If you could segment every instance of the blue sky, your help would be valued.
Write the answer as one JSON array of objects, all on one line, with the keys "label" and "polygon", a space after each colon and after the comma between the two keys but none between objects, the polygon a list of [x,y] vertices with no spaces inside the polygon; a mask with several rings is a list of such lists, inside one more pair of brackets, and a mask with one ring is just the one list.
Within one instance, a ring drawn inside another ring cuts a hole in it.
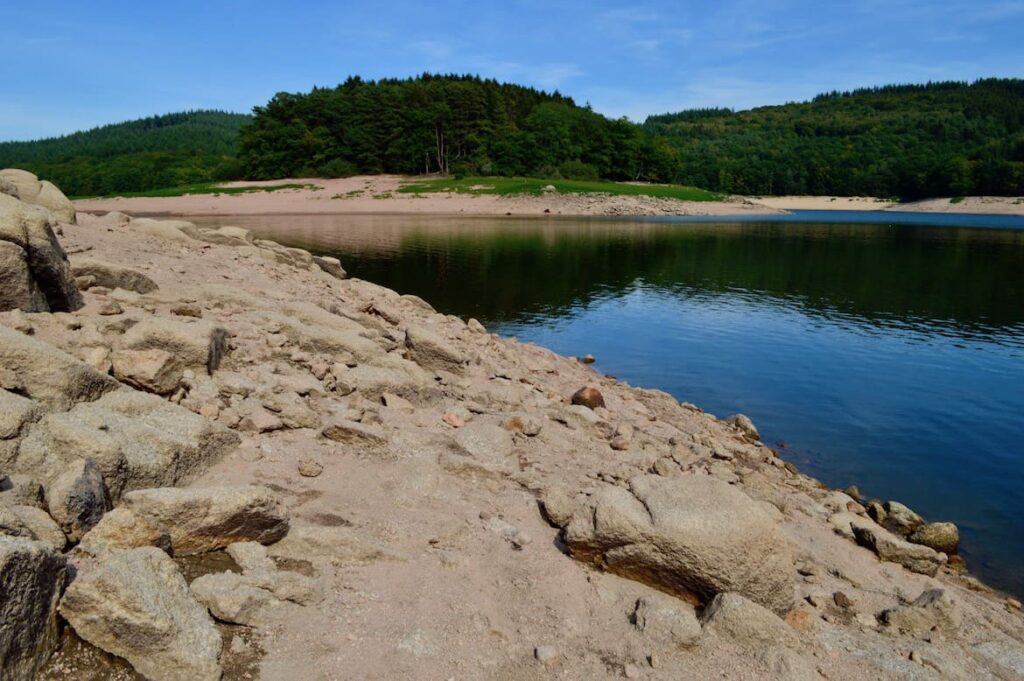
[{"label": "blue sky", "polygon": [[280,91],[306,91],[314,85],[334,85],[353,73],[368,78],[414,75],[424,71],[465,72],[562,91],[608,115],[642,119],[648,114],[701,106],[747,107],[809,98],[822,91],[896,82],[1024,76],[1024,0],[849,0],[843,3],[808,0],[736,0],[677,2],[552,2],[509,0],[499,3],[434,0],[430,2],[361,2],[221,0],[161,2],[55,1],[44,3],[4,2],[0,9],[0,140],[37,138],[153,114],[199,107],[246,111]]}]

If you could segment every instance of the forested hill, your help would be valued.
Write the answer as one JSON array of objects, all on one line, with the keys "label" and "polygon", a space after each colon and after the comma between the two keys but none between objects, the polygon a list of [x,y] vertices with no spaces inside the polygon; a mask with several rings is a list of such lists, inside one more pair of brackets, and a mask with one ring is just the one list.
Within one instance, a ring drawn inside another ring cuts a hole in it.
[{"label": "forested hill", "polygon": [[242,130],[240,159],[245,177],[256,179],[319,175],[333,176],[357,173],[420,173],[435,172],[477,175],[527,175],[581,179],[642,179],[666,182],[672,180],[674,154],[667,144],[646,134],[641,127],[624,120],[611,120],[575,103],[568,97],[472,76],[424,75],[414,79],[366,81],[354,76],[335,88],[318,88],[304,94],[279,93],[266,106],[256,107],[254,123]]},{"label": "forested hill", "polygon": [[649,117],[643,127],[651,134],[669,140],[678,154],[674,181],[723,192],[758,195],[781,194],[900,196],[904,198],[974,195],[1024,195],[1024,80],[988,79],[971,84],[956,82],[884,87],[821,95],[810,102],[765,107],[736,113],[726,109],[705,109]]},{"label": "forested hill", "polygon": [[252,116],[218,111],[189,111],[109,125],[64,136],[35,141],[0,143],[0,168],[17,167],[29,170],[56,183],[68,194],[77,196],[110,194],[184,185],[236,177],[238,173],[236,158],[239,130]]}]

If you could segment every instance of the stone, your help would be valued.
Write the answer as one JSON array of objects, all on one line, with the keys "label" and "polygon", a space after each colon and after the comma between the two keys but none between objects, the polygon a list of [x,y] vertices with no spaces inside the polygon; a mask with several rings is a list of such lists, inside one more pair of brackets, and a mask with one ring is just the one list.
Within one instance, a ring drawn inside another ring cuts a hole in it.
[{"label": "stone", "polygon": [[7,390],[0,390],[0,440],[12,440],[21,436],[29,424],[38,420],[42,412],[40,406],[32,400]]},{"label": "stone", "polygon": [[96,557],[105,556],[116,550],[129,549],[152,546],[167,552],[171,552],[171,541],[168,531],[141,517],[125,507],[118,507],[106,513],[96,525],[84,535],[75,550]]},{"label": "stone", "polygon": [[200,228],[198,231],[198,239],[205,242],[214,244],[232,246],[249,246],[253,244],[254,240],[253,236],[250,230],[244,228],[231,226],[223,226],[216,229],[208,229]]},{"label": "stone", "polygon": [[158,289],[157,284],[147,275],[132,269],[100,260],[75,256],[71,261],[71,269],[74,277],[92,277],[92,285],[106,287],[112,289],[121,289],[142,294],[149,293]]},{"label": "stone", "polygon": [[297,465],[297,470],[301,476],[310,478],[317,477],[322,473],[324,468],[322,463],[314,459],[306,458],[300,460]]},{"label": "stone", "polygon": [[836,606],[842,609],[854,609],[854,603],[844,592],[836,591],[833,595],[833,600]]},{"label": "stone", "polygon": [[87,532],[96,525],[111,506],[109,494],[100,469],[93,459],[80,459],[74,462],[47,487],[46,492],[49,513],[71,541],[76,542]]},{"label": "stone", "polygon": [[143,547],[117,553],[93,569],[82,571],[66,592],[60,604],[60,612],[81,638],[106,651],[124,658],[142,675],[155,681],[218,681],[221,677],[219,658],[222,646],[221,636],[205,608],[196,601],[173,560],[159,548]]},{"label": "stone", "polygon": [[183,370],[170,353],[164,350],[154,348],[145,350],[121,350],[113,353],[110,358],[113,374],[119,380],[138,389],[161,395],[168,395],[178,388],[182,378]]},{"label": "stone", "polygon": [[0,171],[0,179],[8,189],[0,193],[7,194],[27,204],[44,208],[61,222],[73,224],[76,220],[76,213],[72,202],[54,185],[48,181],[41,181],[32,173],[18,169],[5,169]]},{"label": "stone", "polygon": [[934,576],[946,560],[944,556],[927,547],[905,541],[887,530],[850,513],[861,522],[851,523],[851,528],[857,543],[874,551],[881,560],[898,563],[911,571],[930,576]]},{"label": "stone", "polygon": [[0,241],[0,311],[17,309],[29,312],[47,311],[49,307],[46,298],[37,285],[30,269],[26,252],[17,244],[6,241]]},{"label": "stone", "polygon": [[568,525],[577,509],[580,505],[566,487],[559,485],[555,485],[545,489],[539,500],[541,509],[546,519],[553,525],[560,528]]},{"label": "stone", "polygon": [[904,633],[917,634],[935,631],[950,635],[959,629],[962,619],[961,607],[952,594],[943,589],[936,588],[925,591],[909,605],[898,607],[883,611],[880,617],[883,624]]},{"label": "stone", "polygon": [[947,522],[938,522],[934,523],[926,523],[916,528],[908,537],[908,541],[928,547],[938,552],[942,552],[951,556],[957,553],[959,541],[959,530],[955,524]]},{"label": "stone", "polygon": [[276,599],[271,592],[253,585],[244,576],[230,572],[204,575],[193,580],[190,589],[197,600],[208,609],[215,618],[222,621],[250,626],[257,626],[263,623],[266,618],[264,613],[275,604]]},{"label": "stone", "polygon": [[349,276],[342,266],[341,262],[337,258],[326,256],[319,256],[313,255],[313,262],[323,271],[335,278],[343,280]]},{"label": "stone", "polygon": [[535,646],[534,653],[535,659],[545,665],[554,663],[558,657],[558,649],[554,646],[546,645]]},{"label": "stone", "polygon": [[[30,533],[30,537],[59,551],[63,551],[67,543],[67,539],[64,533],[51,516],[45,511],[35,506],[14,505],[10,507],[9,511],[16,515],[24,526]],[[4,511],[0,511],[1,517]]]},{"label": "stone", "polygon": [[[0,194],[0,241],[13,244],[21,249],[36,290],[42,295],[34,298],[38,304],[45,298],[45,307],[38,305],[30,311],[70,312],[81,308],[84,303],[73,277],[66,255],[54,233],[52,218],[47,214],[5,194]],[[8,248],[6,252],[9,259],[14,252]]]},{"label": "stone", "polygon": [[386,446],[387,439],[381,429],[345,419],[336,419],[321,429],[321,435],[327,439],[345,444],[372,448]]},{"label": "stone", "polygon": [[634,624],[644,635],[656,641],[682,647],[689,647],[695,645],[700,637],[702,629],[692,605],[666,595],[654,592],[638,599],[633,615]]},{"label": "stone", "polygon": [[0,679],[32,679],[58,646],[60,633],[57,616],[57,606],[68,577],[67,560],[56,550],[42,542],[0,535]]},{"label": "stone", "polygon": [[447,341],[428,329],[416,326],[409,326],[406,330],[405,342],[408,358],[425,369],[449,371],[455,373],[459,373],[463,371],[468,361],[466,357]]},{"label": "stone", "polygon": [[189,242],[198,237],[198,229],[193,223],[181,220],[160,220],[148,218],[135,218],[130,221],[129,228],[134,232],[170,241],[183,242]]},{"label": "stone", "polygon": [[883,527],[891,532],[905,538],[920,526],[924,524],[923,518],[905,505],[894,501],[889,501],[884,504],[885,515],[881,521],[875,520]]},{"label": "stone", "polygon": [[486,329],[476,318],[471,318],[467,323],[468,328],[475,333],[483,334],[486,333]]},{"label": "stone", "polygon": [[596,388],[588,386],[580,389],[571,396],[571,404],[584,406],[592,410],[601,407],[605,407],[605,402],[603,396],[600,391]]},{"label": "stone", "polygon": [[116,380],[99,372],[72,356],[48,344],[24,335],[0,325],[0,371],[6,370],[10,377],[2,387],[55,409],[67,409],[77,402],[91,401],[120,386]]},{"label": "stone", "polygon": [[225,486],[205,488],[162,488],[138,490],[125,494],[122,499],[124,507],[156,526],[168,530],[174,555],[188,555],[217,550],[236,542],[253,541],[268,544],[278,541],[288,533],[289,517],[282,503],[271,490],[258,486]]},{"label": "stone", "polygon": [[227,347],[227,331],[221,326],[204,320],[182,321],[160,318],[152,318],[141,321],[125,333],[123,344],[124,349],[141,350],[156,349],[164,351],[171,355],[174,371],[183,371],[187,369],[200,370],[210,374],[218,369]]},{"label": "stone", "polygon": [[237,429],[244,432],[259,433],[265,433],[283,429],[285,426],[284,422],[276,415],[260,406],[248,410],[238,423]]},{"label": "stone", "polygon": [[103,303],[98,310],[98,313],[103,316],[112,316],[119,315],[124,313],[124,308],[115,300],[108,300]]},{"label": "stone", "polygon": [[756,441],[760,441],[760,435],[758,430],[753,423],[750,418],[743,414],[736,414],[725,419],[725,422],[730,424],[750,439]]},{"label": "stone", "polygon": [[20,516],[11,509],[5,506],[0,506],[0,535],[12,537],[17,537],[29,539],[36,539],[34,534],[21,518]]},{"label": "stone", "polygon": [[800,649],[801,643],[798,634],[773,612],[735,593],[719,593],[705,609],[702,616],[704,632],[721,636],[733,640],[743,646],[771,646],[778,645],[793,649]]},{"label": "stone", "polygon": [[633,438],[634,429],[631,425],[623,423],[618,425],[610,442],[610,446],[613,450],[620,451],[625,451],[629,449]]},{"label": "stone", "polygon": [[189,317],[198,319],[203,317],[203,310],[198,304],[181,304],[176,306],[172,307],[170,311],[172,315],[179,316]]},{"label": "stone", "polygon": [[596,358],[591,354],[585,354],[580,360],[581,363],[589,365],[589,364],[593,364],[596,362]]},{"label": "stone", "polygon": [[574,558],[598,564],[610,571],[646,583],[699,604],[707,603],[720,592],[735,592],[780,614],[787,612],[794,605],[793,560],[792,549],[776,520],[738,488],[710,477],[641,475],[628,480],[628,489],[615,486],[601,487],[584,505],[576,510],[564,531],[565,540]]},{"label": "stone", "polygon": [[15,506],[30,506],[41,509],[45,508],[45,499],[42,485],[30,476],[17,474],[11,474],[5,478],[0,475],[0,505]]}]

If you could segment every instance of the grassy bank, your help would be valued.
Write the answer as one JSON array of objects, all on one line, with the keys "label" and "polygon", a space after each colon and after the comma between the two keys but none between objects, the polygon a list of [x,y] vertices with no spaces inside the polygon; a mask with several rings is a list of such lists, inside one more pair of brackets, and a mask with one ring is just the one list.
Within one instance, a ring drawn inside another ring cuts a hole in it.
[{"label": "grassy bank", "polygon": [[596,193],[600,194],[646,196],[689,201],[723,201],[726,195],[691,187],[679,185],[634,184],[605,181],[553,180],[530,178],[483,177],[467,177],[462,179],[444,178],[409,182],[402,185],[399,192],[412,194],[447,192],[484,195],[543,195],[545,186],[553,186],[558,193]]},{"label": "grassy bank", "polygon": [[[215,183],[203,183],[179,187],[174,187],[134,192],[117,193],[116,197],[132,198],[143,197],[175,197],[191,195],[232,195],[263,192],[272,192],[293,189],[315,189],[316,185],[305,183],[290,183],[274,185],[248,185],[228,187]],[[71,196],[75,200],[90,198],[113,198],[115,197]]]}]

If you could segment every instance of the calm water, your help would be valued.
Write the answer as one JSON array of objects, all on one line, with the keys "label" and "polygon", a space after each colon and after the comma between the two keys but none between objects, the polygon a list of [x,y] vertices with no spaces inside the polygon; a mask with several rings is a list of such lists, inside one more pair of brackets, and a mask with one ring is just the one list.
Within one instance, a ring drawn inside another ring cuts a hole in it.
[{"label": "calm water", "polygon": [[207,222],[244,225],[271,239],[339,256],[351,274],[430,300],[440,311],[479,319],[494,331],[539,343],[565,354],[595,354],[598,368],[637,385],[658,387],[722,416],[739,411],[752,417],[768,444],[784,444],[783,456],[836,488],[856,483],[866,495],[904,501],[931,520],[952,520],[962,528],[963,552],[974,572],[1007,590],[1024,592],[1024,219],[811,213],[767,221],[445,219],[395,216],[291,216],[218,218]]}]

